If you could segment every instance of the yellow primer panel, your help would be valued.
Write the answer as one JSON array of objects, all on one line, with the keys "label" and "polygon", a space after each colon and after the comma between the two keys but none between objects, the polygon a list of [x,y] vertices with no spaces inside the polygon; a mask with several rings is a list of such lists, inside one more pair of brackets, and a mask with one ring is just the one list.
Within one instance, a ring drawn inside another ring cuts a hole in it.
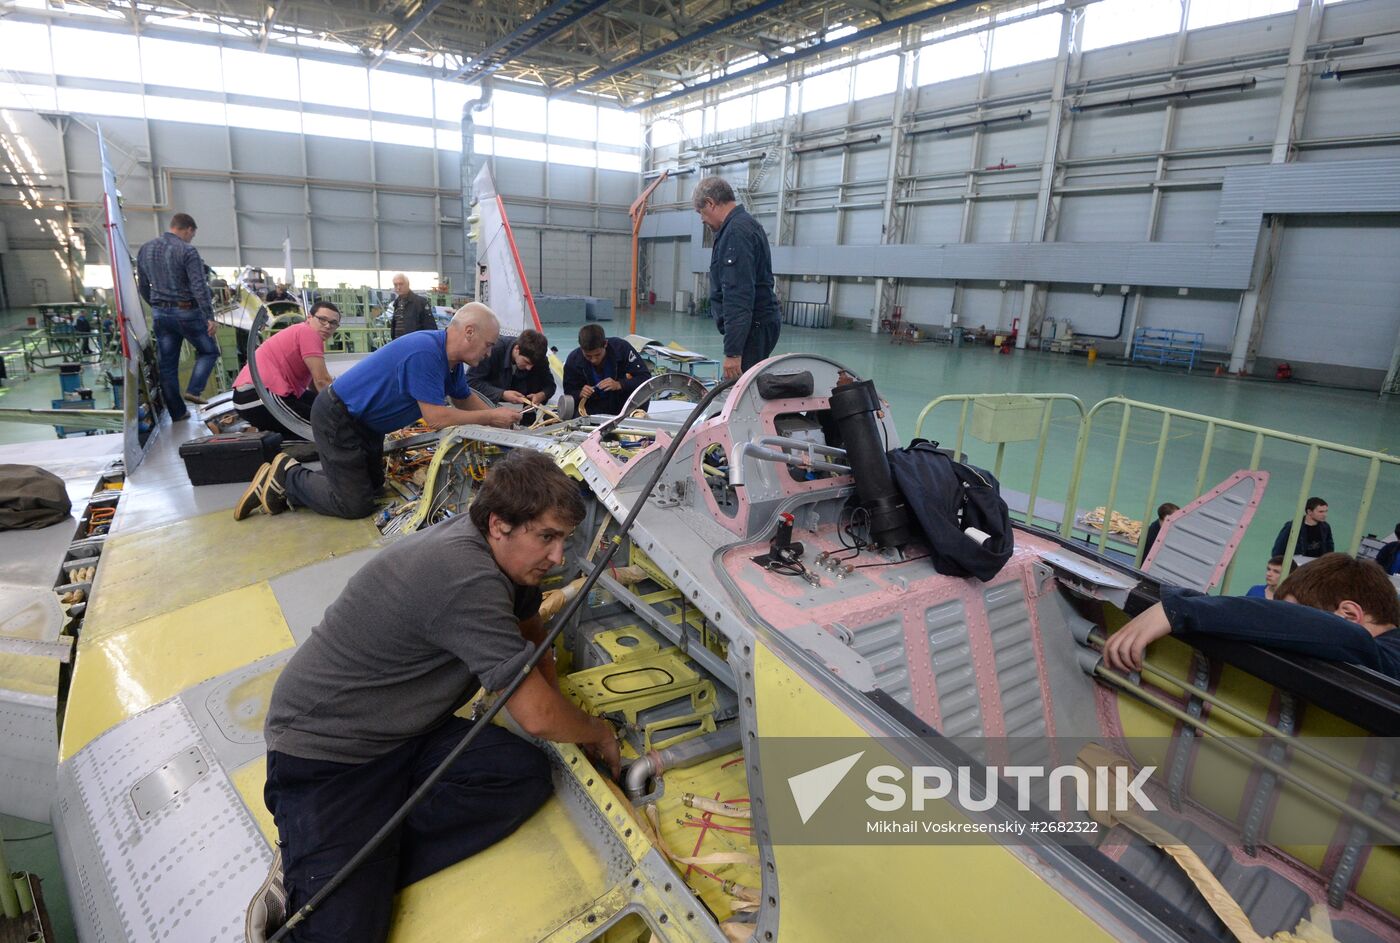
[{"label": "yellow primer panel", "polygon": [[57,659],[44,656],[15,654],[0,654],[0,690],[51,697],[57,697],[60,663]]},{"label": "yellow primer panel", "polygon": [[273,519],[260,514],[236,523],[228,510],[219,511],[132,534],[113,534],[108,543],[79,646],[80,651],[95,642],[138,621],[174,611],[248,585],[375,543],[379,533],[370,520],[346,521],[306,512],[284,514]]},{"label": "yellow primer panel", "polygon": [[277,832],[272,814],[266,808],[263,797],[263,792],[266,780],[266,755],[257,758],[234,770],[229,778],[251,812],[261,832],[270,845],[276,840]]},{"label": "yellow primer panel", "polygon": [[74,671],[60,749],[60,760],[66,760],[94,738],[129,717],[193,685],[292,646],[294,642],[273,591],[265,581],[204,600],[198,604],[135,622],[118,631],[110,631],[94,640],[86,638]]},{"label": "yellow primer panel", "polygon": [[[1010,853],[995,845],[975,846],[810,846],[780,845],[774,847],[781,894],[779,926],[782,941],[851,940],[1033,940],[1037,943],[1086,943],[1113,937]],[[791,670],[769,649],[760,643],[755,654],[755,680],[761,736],[790,736],[865,737],[867,733]],[[879,913],[878,926],[872,925],[870,914]],[[952,902],[952,906],[934,906],[936,901]]]},{"label": "yellow primer panel", "polygon": [[562,803],[555,797],[513,835],[482,852],[405,889],[398,897],[390,938],[395,943],[438,943],[447,939],[460,943],[495,943],[512,940],[539,940],[587,909],[609,890],[603,861],[569,817]]}]

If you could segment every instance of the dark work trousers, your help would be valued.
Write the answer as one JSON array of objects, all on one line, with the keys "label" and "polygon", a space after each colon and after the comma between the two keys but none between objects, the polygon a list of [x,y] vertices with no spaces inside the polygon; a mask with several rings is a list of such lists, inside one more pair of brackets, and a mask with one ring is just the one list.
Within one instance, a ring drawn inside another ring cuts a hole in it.
[{"label": "dark work trousers", "polygon": [[771,355],[779,336],[781,324],[776,320],[751,323],[741,358],[741,367],[745,372]]},{"label": "dark work trousers", "polygon": [[365,517],[374,512],[376,496],[384,484],[383,451],[383,435],[370,430],[351,415],[331,386],[317,396],[311,410],[311,425],[322,469],[319,473],[300,464],[288,470],[286,480],[287,494],[293,507],[306,507],[324,515],[352,519]]},{"label": "dark work trousers", "polygon": [[[541,750],[502,728],[490,724],[453,764],[397,831],[289,936],[297,943],[324,941],[367,943],[387,938],[395,892],[487,848],[512,833],[546,802],[552,791],[549,761]],[[470,721],[454,717],[432,731],[404,743],[386,755],[363,764],[347,764],[305,759],[273,751],[268,753],[264,799],[275,820],[283,846],[285,883],[291,914],[301,907],[366,843],[472,727]],[[481,906],[496,906],[499,902],[481,901]]]},{"label": "dark work trousers", "polygon": [[[258,430],[277,432],[283,435],[284,440],[302,441],[302,436],[286,428],[266,407],[259,398],[255,389],[236,390],[232,396],[238,415]],[[282,404],[295,414],[305,420],[310,421],[313,405],[317,395],[315,389],[309,389],[298,397],[278,396]]]}]

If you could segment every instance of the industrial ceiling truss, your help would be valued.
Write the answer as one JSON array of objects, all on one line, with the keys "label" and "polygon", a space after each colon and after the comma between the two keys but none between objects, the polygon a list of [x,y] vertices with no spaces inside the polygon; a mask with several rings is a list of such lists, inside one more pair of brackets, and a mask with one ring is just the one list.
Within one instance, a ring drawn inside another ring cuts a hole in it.
[{"label": "industrial ceiling truss", "polygon": [[416,64],[443,78],[474,82],[489,76],[546,88],[551,95],[582,92],[632,108],[760,74],[765,68],[803,59],[883,34],[887,41],[901,25],[917,23],[926,30],[950,27],[1027,5],[1028,0],[625,0],[351,0],[50,0],[47,14],[55,19],[93,22],[101,16],[108,28],[149,29],[201,25],[265,49],[300,44],[358,54],[371,69],[389,62]]}]

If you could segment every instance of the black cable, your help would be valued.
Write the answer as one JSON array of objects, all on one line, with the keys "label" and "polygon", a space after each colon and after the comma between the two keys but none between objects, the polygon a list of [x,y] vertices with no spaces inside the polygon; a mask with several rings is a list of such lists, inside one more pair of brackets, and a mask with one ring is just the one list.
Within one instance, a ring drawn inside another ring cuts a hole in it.
[{"label": "black cable", "polygon": [[305,919],[358,868],[398,829],[415,806],[421,802],[455,761],[512,697],[578,610],[620,546],[623,535],[628,533],[689,430],[718,395],[734,384],[735,378],[721,381],[704,396],[683,422],[617,532],[608,543],[602,558],[594,564],[579,591],[554,621],[552,627],[513,679],[442,761],[390,818],[330,880],[280,928],[266,942],[277,943]]},{"label": "black cable", "polygon": [[49,837],[53,835],[53,831],[49,830],[40,834],[16,838],[10,837],[5,837],[3,842],[7,844],[31,841]]}]

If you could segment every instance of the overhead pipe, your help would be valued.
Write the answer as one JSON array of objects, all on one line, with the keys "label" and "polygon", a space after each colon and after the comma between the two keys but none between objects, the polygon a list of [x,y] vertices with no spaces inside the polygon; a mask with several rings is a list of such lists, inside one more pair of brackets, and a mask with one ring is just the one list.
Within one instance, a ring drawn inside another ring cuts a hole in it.
[{"label": "overhead pipe", "polygon": [[991,125],[1015,121],[1024,121],[1034,113],[1029,109],[1025,109],[1012,114],[987,117],[964,122],[934,127],[913,128],[906,131],[907,136],[916,136],[932,133],[948,133],[959,130],[986,128]]},{"label": "overhead pipe", "polygon": [[462,142],[460,164],[460,180],[461,218],[463,245],[464,279],[463,291],[475,300],[477,280],[475,247],[471,237],[471,226],[472,208],[475,203],[474,190],[475,173],[474,166],[474,114],[490,107],[492,98],[492,84],[489,77],[481,82],[482,94],[478,100],[464,103],[461,126]]},{"label": "overhead pipe", "polygon": [[878,143],[883,139],[881,134],[874,134],[863,137],[800,147],[791,148],[791,153],[798,154],[822,152],[827,150],[840,149],[866,144]]},{"label": "overhead pipe", "polygon": [[1240,81],[1216,85],[1193,87],[1165,93],[1109,101],[1075,105],[1070,106],[1071,113],[1079,113],[1103,109],[1160,103],[1190,98],[1197,95],[1247,91],[1256,87],[1257,79],[1250,77]]},{"label": "overhead pipe", "polygon": [[692,766],[739,750],[741,745],[740,731],[737,723],[663,749],[650,751],[631,764],[625,776],[625,789],[629,799],[635,801],[646,795],[648,782],[666,770]]}]

